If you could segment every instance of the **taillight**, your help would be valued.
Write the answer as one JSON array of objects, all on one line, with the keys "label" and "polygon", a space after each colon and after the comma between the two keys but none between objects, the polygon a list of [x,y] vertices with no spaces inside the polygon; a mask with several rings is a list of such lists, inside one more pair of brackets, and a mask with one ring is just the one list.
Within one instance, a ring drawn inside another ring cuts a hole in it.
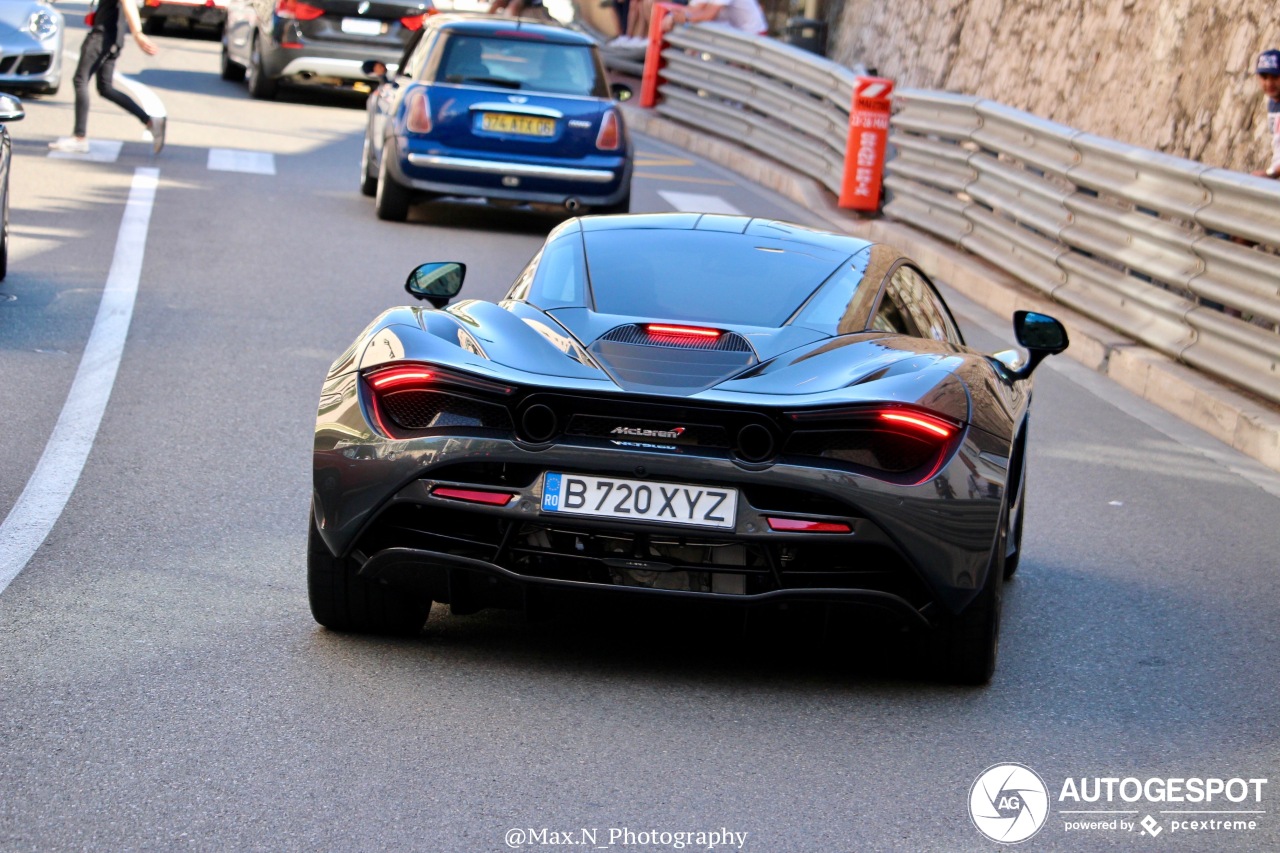
[{"label": "taillight", "polygon": [[516,392],[513,387],[481,378],[441,369],[433,365],[413,362],[399,362],[372,369],[362,374],[368,393],[368,413],[380,432],[392,438],[402,438],[404,434],[441,427],[461,428],[470,427],[509,430],[513,428],[510,413],[503,400]]},{"label": "taillight", "polygon": [[320,17],[324,14],[324,10],[299,0],[276,0],[275,13],[277,17],[288,19],[310,20]]},{"label": "taillight", "polygon": [[413,31],[417,31],[423,27],[428,17],[435,14],[439,11],[433,8],[419,15],[411,15],[400,18],[401,25],[408,30]]},{"label": "taillight", "polygon": [[620,122],[616,112],[608,109],[603,118],[596,142],[596,147],[601,150],[617,150],[621,145],[622,139]]},{"label": "taillight", "polygon": [[923,483],[935,476],[957,446],[964,433],[962,424],[942,416],[909,406],[884,406],[789,413],[797,428],[786,445],[785,454],[820,457],[850,463],[870,470],[883,479],[908,484]]},{"label": "taillight", "polygon": [[430,133],[432,129],[431,110],[426,91],[422,88],[416,88],[407,95],[407,107],[406,128],[408,132],[420,134]]}]

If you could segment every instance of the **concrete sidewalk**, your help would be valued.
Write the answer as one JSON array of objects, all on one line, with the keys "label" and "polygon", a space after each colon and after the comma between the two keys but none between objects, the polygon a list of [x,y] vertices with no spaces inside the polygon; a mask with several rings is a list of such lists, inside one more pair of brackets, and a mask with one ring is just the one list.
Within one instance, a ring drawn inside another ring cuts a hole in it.
[{"label": "concrete sidewalk", "polygon": [[1066,354],[1128,390],[1274,470],[1280,471],[1280,409],[1249,395],[1241,393],[1048,299],[985,261],[894,220],[864,218],[836,206],[835,198],[815,181],[734,144],[664,118],[651,111],[625,104],[622,108],[630,128],[718,163],[800,204],[826,221],[832,229],[896,246],[919,263],[927,273],[995,313],[1010,316],[1018,309],[1050,313],[1066,324],[1072,341]]}]

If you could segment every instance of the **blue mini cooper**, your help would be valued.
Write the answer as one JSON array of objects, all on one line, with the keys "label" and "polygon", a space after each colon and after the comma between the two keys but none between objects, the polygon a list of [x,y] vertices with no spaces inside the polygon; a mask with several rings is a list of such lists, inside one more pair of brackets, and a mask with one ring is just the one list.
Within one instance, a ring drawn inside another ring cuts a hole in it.
[{"label": "blue mini cooper", "polygon": [[[383,220],[404,221],[412,203],[446,197],[481,198],[491,202],[561,206],[568,212],[629,213],[633,162],[632,147],[616,100],[630,94],[624,86],[610,87],[596,44],[585,36],[566,29],[518,19],[432,16],[398,68],[385,70],[381,86],[370,96],[361,174],[361,191],[376,198],[376,215]],[[384,70],[368,62],[372,74]]]}]

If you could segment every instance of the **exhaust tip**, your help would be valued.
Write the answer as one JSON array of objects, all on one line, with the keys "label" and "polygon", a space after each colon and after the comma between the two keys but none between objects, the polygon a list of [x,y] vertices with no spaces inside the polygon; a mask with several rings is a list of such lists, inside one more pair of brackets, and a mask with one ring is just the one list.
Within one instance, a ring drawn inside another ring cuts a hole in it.
[{"label": "exhaust tip", "polygon": [[739,457],[745,461],[755,463],[762,462],[774,455],[776,445],[772,432],[761,424],[749,424],[740,430],[737,437],[737,452]]},{"label": "exhaust tip", "polygon": [[535,404],[526,409],[521,418],[521,428],[526,440],[536,443],[546,442],[555,436],[558,430],[558,421],[555,411],[543,404]]},{"label": "exhaust tip", "polygon": [[565,201],[564,206],[567,211],[572,212],[578,212],[582,207],[582,203],[576,198],[570,198]]}]

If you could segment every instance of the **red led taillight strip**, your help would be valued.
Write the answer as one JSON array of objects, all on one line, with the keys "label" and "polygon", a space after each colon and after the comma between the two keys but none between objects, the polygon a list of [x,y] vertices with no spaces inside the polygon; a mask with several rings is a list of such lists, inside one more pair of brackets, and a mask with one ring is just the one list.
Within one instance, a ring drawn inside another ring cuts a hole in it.
[{"label": "red led taillight strip", "polygon": [[711,339],[718,338],[723,333],[719,330],[699,327],[660,324],[648,324],[644,327],[649,335],[666,337]]},{"label": "red led taillight strip", "polygon": [[945,439],[950,437],[955,430],[951,425],[939,420],[918,414],[894,411],[879,412],[879,419],[905,425],[940,437]]}]

